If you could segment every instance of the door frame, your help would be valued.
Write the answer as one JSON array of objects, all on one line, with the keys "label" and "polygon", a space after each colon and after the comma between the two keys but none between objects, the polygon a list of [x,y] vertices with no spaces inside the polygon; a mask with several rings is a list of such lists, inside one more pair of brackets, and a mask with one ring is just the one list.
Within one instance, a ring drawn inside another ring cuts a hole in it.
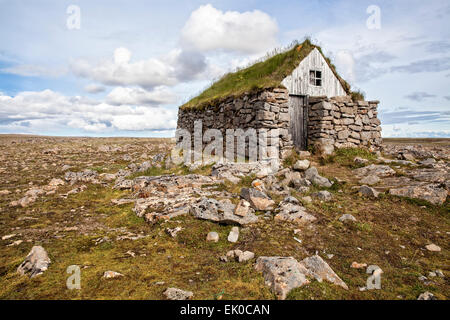
[{"label": "door frame", "polygon": [[[289,97],[294,97],[303,98],[303,118],[302,116],[303,124],[303,135],[302,139],[303,143],[302,142],[303,146],[299,146],[295,145],[295,143],[293,140],[294,146],[295,148],[307,150],[308,146],[308,115],[309,99],[309,95],[293,94],[289,94]],[[292,119],[289,120],[292,121]],[[291,125],[290,128],[291,130]]]}]

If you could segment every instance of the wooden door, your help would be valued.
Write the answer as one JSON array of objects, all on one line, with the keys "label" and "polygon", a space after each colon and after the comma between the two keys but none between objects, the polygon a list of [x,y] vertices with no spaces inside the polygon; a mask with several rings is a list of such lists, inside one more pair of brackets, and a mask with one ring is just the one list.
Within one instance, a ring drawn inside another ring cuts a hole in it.
[{"label": "wooden door", "polygon": [[289,98],[290,127],[290,131],[294,145],[294,146],[300,150],[307,150],[307,123],[308,111],[307,113],[308,98],[307,96],[295,95],[290,95]]}]

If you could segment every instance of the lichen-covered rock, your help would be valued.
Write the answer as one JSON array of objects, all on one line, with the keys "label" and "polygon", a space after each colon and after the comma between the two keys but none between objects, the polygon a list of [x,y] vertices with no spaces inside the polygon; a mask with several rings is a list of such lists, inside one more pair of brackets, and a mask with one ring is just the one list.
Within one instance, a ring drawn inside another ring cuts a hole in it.
[{"label": "lichen-covered rock", "polygon": [[271,199],[263,192],[257,189],[251,188],[242,188],[241,191],[241,197],[250,203],[251,206],[256,210],[264,211],[267,210],[272,210],[275,203],[272,199]]},{"label": "lichen-covered rock", "polygon": [[310,282],[306,277],[307,271],[304,266],[300,265],[297,260],[292,257],[259,257],[256,262],[255,269],[263,274],[266,285],[269,286],[276,295],[278,299],[282,300],[286,299],[287,295],[291,290],[302,286]]},{"label": "lichen-covered rock", "polygon": [[47,270],[49,265],[51,261],[45,249],[41,246],[34,246],[29,253],[23,262],[18,266],[17,272],[22,275],[28,274],[32,278],[39,275],[43,273]]},{"label": "lichen-covered rock", "polygon": [[348,291],[348,286],[342,281],[325,261],[318,255],[313,256],[305,259],[299,263],[307,270],[307,274],[314,277],[319,281],[325,280],[340,286]]},{"label": "lichen-covered rock", "polygon": [[182,290],[177,288],[169,288],[165,290],[163,294],[165,295],[168,300],[187,300],[191,299],[194,295],[193,292],[187,291]]},{"label": "lichen-covered rock", "polygon": [[448,195],[447,190],[436,185],[425,185],[421,186],[407,186],[399,188],[390,189],[389,193],[396,196],[406,197],[410,198],[421,199],[429,202],[436,205],[441,205],[445,202]]},{"label": "lichen-covered rock", "polygon": [[281,202],[279,206],[276,210],[277,214],[275,215],[274,219],[280,221],[285,221],[301,225],[307,224],[312,222],[316,220],[316,217],[309,213],[304,207],[300,205],[297,199],[291,197],[287,197]]},{"label": "lichen-covered rock", "polygon": [[257,222],[258,218],[253,212],[249,212],[244,216],[239,216],[234,214],[235,209],[235,205],[228,200],[223,200],[219,201],[214,199],[203,198],[191,205],[190,212],[197,218],[210,221],[228,224],[235,224],[244,225],[253,223]]},{"label": "lichen-covered rock", "polygon": [[319,186],[322,187],[326,187],[328,188],[332,186],[332,184],[327,178],[320,176],[316,167],[312,167],[305,171],[305,178],[314,184]]}]

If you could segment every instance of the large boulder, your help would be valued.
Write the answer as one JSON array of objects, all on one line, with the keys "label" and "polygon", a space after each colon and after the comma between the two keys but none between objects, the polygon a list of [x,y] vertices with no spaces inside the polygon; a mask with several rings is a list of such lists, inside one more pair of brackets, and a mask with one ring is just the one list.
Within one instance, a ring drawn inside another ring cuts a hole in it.
[{"label": "large boulder", "polygon": [[29,253],[23,262],[19,266],[17,270],[18,274],[24,275],[28,274],[32,278],[36,276],[40,275],[47,270],[49,265],[51,261],[45,249],[41,246],[34,246]]},{"label": "large boulder", "polygon": [[305,275],[307,271],[303,266],[299,264],[297,260],[292,257],[259,257],[256,262],[255,269],[263,274],[266,286],[269,286],[276,295],[278,299],[282,300],[286,299],[287,295],[291,290],[302,286],[310,282]]},{"label": "large boulder", "polygon": [[325,280],[334,284],[338,285],[347,290],[348,290],[348,286],[342,281],[325,261],[318,255],[314,255],[303,260],[299,263],[307,270],[307,274],[313,277],[319,281]]},{"label": "large boulder", "polygon": [[423,186],[407,186],[399,188],[394,189],[390,189],[390,194],[397,196],[420,199],[427,201],[435,205],[442,205],[446,200],[448,194],[447,190],[436,185],[425,185]]}]

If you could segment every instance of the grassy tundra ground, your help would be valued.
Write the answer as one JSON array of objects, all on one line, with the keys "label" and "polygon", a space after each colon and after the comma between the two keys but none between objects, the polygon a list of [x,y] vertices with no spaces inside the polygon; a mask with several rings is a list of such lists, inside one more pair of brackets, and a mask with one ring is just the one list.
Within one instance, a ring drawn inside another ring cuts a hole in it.
[{"label": "grassy tundra ground", "polygon": [[[265,285],[262,275],[254,270],[253,263],[220,262],[218,258],[233,248],[252,251],[258,256],[292,256],[299,260],[317,253],[324,259],[350,288],[345,290],[332,284],[315,282],[290,292],[289,299],[416,299],[421,292],[430,291],[439,299],[448,299],[450,295],[448,277],[450,273],[450,227],[449,202],[436,206],[421,201],[384,195],[377,199],[363,198],[351,188],[358,183],[351,171],[350,154],[323,161],[313,158],[321,174],[326,177],[347,180],[346,184],[336,184],[330,190],[335,198],[330,202],[314,201],[306,207],[319,218],[313,227],[305,228],[296,237],[302,240],[301,244],[294,240],[294,225],[262,219],[256,225],[243,228],[238,242],[234,245],[226,240],[231,227],[195,219],[188,215],[150,226],[132,212],[132,204],[114,205],[111,200],[126,197],[129,192],[113,190],[110,184],[87,184],[87,190],[64,198],[60,196],[73,188],[67,184],[59,188],[55,194],[42,196],[28,208],[10,207],[10,202],[19,199],[30,187],[46,185],[52,178],[64,178],[62,167],[69,164],[71,171],[90,169],[103,173],[116,172],[133,162],[142,163],[158,152],[166,152],[171,144],[171,140],[159,139],[110,138],[61,138],[18,136],[0,136],[0,190],[9,190],[10,194],[0,195],[0,237],[15,234],[12,238],[0,240],[0,299],[164,299],[163,292],[167,287],[175,287],[194,292],[195,299],[274,299],[275,295]],[[32,279],[17,274],[16,269],[34,245],[43,245],[53,262],[44,274]],[[378,266],[383,270],[381,290],[359,291],[359,287],[364,287],[368,276],[363,269],[349,268],[353,261]],[[81,269],[81,290],[68,290],[66,268],[71,265],[79,265]],[[216,188],[239,194],[241,187],[250,185],[252,178],[244,178],[239,185],[221,184]],[[418,278],[438,269],[442,270],[447,278],[434,277],[425,282]],[[108,270],[120,272],[124,277],[111,280],[102,279],[102,274]],[[221,237],[218,243],[209,243],[204,240],[209,231],[217,231]],[[357,222],[342,224],[338,219],[344,212],[356,216]],[[165,233],[166,227],[184,227],[175,239]],[[440,245],[442,252],[430,252],[423,248],[430,243]],[[189,172],[185,168],[175,168],[170,171],[181,175]],[[416,143],[412,141],[389,140],[385,143]],[[112,147],[108,152],[100,151],[104,146]],[[158,170],[152,170],[146,174],[158,175]],[[449,147],[449,140],[438,142]],[[207,175],[209,169],[205,168],[202,173]],[[299,198],[306,195],[293,194]]]}]

